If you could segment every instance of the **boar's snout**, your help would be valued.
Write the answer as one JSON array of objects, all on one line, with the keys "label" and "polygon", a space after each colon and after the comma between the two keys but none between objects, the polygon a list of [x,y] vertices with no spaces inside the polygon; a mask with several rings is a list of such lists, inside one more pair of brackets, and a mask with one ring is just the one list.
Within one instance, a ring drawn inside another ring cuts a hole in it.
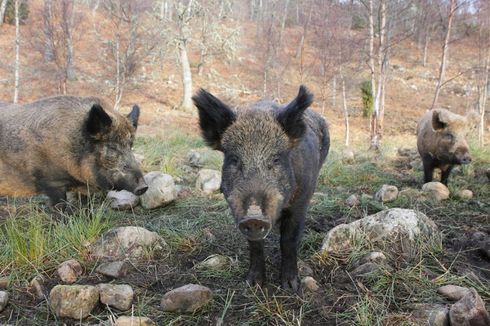
[{"label": "boar's snout", "polygon": [[270,222],[263,216],[262,211],[259,206],[251,205],[248,210],[246,215],[238,224],[240,232],[246,236],[249,241],[255,241],[263,239],[267,236],[270,231],[272,226]]},{"label": "boar's snout", "polygon": [[148,189],[148,186],[145,181],[144,178],[140,178],[138,184],[134,190],[133,193],[138,196],[140,196],[144,194]]},{"label": "boar's snout", "polygon": [[471,163],[472,159],[469,153],[465,153],[461,159],[461,164],[467,164]]}]

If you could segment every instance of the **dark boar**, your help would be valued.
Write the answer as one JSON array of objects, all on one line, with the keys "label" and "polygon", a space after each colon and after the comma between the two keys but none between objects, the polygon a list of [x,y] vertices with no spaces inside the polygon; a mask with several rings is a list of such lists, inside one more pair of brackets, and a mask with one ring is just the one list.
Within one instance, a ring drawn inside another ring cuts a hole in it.
[{"label": "dark boar", "polygon": [[0,109],[0,196],[28,196],[42,192],[49,197],[51,206],[62,211],[65,205],[67,191],[87,186],[102,190],[114,189],[131,191],[138,195],[145,193],[147,186],[131,149],[137,126],[140,109],[135,105],[127,117],[111,109],[96,97],[82,97],[61,96],[43,99],[24,105],[10,105]]},{"label": "dark boar", "polygon": [[465,138],[469,127],[467,118],[444,109],[434,109],[426,113],[421,119],[418,124],[417,131],[417,145],[419,153],[422,159],[424,170],[424,182],[427,183],[433,180],[433,170],[438,167],[441,171],[441,182],[446,185],[451,171],[455,165],[468,164],[471,162],[471,158],[467,142]]},{"label": "dark boar", "polygon": [[262,101],[235,111],[206,91],[202,89],[192,98],[199,111],[200,125],[203,137],[209,146],[224,153],[221,189],[228,203],[238,228],[248,238],[250,253],[250,266],[246,280],[251,284],[262,284],[265,278],[264,239],[275,224],[280,224],[281,270],[281,284],[283,288],[291,288],[297,292],[299,285],[297,263],[297,251],[304,227],[306,213],[310,199],[315,189],[319,171],[328,153],[330,140],[327,124],[323,118],[307,108],[311,105],[313,97],[305,87],[301,86],[297,97],[289,104],[282,106],[272,102]]}]

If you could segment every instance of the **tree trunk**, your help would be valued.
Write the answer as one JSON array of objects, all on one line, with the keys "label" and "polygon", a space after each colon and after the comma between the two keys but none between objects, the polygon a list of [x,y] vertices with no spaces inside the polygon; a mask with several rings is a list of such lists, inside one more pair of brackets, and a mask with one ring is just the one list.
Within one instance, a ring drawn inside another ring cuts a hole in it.
[{"label": "tree trunk", "polygon": [[192,109],[192,78],[190,66],[186,46],[186,41],[181,41],[179,48],[181,65],[182,67],[182,73],[183,93],[183,97],[182,102],[180,108],[185,111]]},{"label": "tree trunk", "polygon": [[349,118],[347,104],[346,95],[345,84],[345,80],[343,74],[340,75],[341,78],[342,84],[342,94],[343,104],[344,120],[345,132],[344,143],[346,147],[348,147],[350,143],[350,137]]},{"label": "tree trunk", "polygon": [[279,48],[281,48],[283,37],[284,32],[286,23],[286,21],[288,14],[288,9],[290,0],[285,0],[285,6],[283,15],[281,23],[281,26],[279,38]]},{"label": "tree trunk", "polygon": [[426,67],[427,63],[428,48],[430,41],[430,33],[431,32],[427,31],[425,37],[423,52],[423,58],[422,63],[423,67]]},{"label": "tree trunk", "polygon": [[0,27],[3,24],[4,20],[4,18],[6,7],[8,0],[2,0],[1,4],[0,5]]},{"label": "tree trunk", "polygon": [[439,72],[439,76],[437,84],[435,89],[435,93],[431,107],[432,110],[437,104],[438,99],[440,92],[440,90],[444,82],[446,66],[447,62],[450,37],[452,21],[456,11],[456,0],[450,0],[449,10],[448,17],[448,22],[446,34],[443,45],[442,50],[442,54]]},{"label": "tree trunk", "polygon": [[72,30],[74,23],[74,19],[75,1],[71,0],[71,4],[67,3],[63,5],[71,5],[71,10],[66,9],[64,12],[70,16],[68,17],[64,17],[64,32],[66,39],[66,48],[67,46],[66,53],[67,57],[66,58],[66,70],[65,91],[66,94],[66,80],[72,81],[76,79],[76,76],[74,64],[74,52],[73,41]]},{"label": "tree trunk", "polygon": [[369,66],[371,78],[371,91],[373,98],[373,111],[371,115],[370,124],[370,135],[371,141],[374,139],[377,133],[376,128],[376,116],[378,108],[377,107],[378,103],[376,103],[376,84],[374,52],[374,15],[373,0],[368,0],[369,20]]},{"label": "tree trunk", "polygon": [[15,41],[15,69],[14,76],[15,74],[14,80],[15,78],[14,85],[14,92],[13,103],[17,103],[18,102],[19,92],[19,86],[20,64],[20,28],[19,9],[20,1],[22,0],[15,0],[15,24],[16,28]]},{"label": "tree trunk", "polygon": [[481,86],[477,88],[479,92],[479,98],[478,103],[479,115],[478,138],[479,146],[484,146],[484,136],[485,114],[488,94],[488,90],[490,86],[489,82],[490,66],[490,36],[489,38],[486,50],[486,54],[485,63],[483,71],[484,77]]},{"label": "tree trunk", "polygon": [[332,105],[334,109],[336,106],[336,76],[334,76],[332,82]]},{"label": "tree trunk", "polygon": [[122,98],[121,71],[120,52],[120,39],[119,35],[116,35],[116,54],[115,52],[116,60],[116,84],[115,95],[116,93],[115,99],[114,108],[117,112],[118,111],[120,107],[120,103]]}]

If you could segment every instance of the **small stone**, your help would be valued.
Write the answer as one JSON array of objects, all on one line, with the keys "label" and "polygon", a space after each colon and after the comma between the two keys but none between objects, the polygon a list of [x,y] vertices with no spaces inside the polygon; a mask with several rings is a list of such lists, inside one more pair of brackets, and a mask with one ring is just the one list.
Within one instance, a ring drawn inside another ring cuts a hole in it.
[{"label": "small stone", "polygon": [[78,320],[86,318],[95,307],[99,300],[99,292],[96,287],[88,285],[56,285],[51,291],[49,297],[49,304],[51,309],[55,312],[58,317],[67,317]]},{"label": "small stone", "polygon": [[0,277],[0,290],[4,290],[8,288],[9,284],[9,277],[7,276],[3,277]]},{"label": "small stone", "polygon": [[463,190],[458,191],[456,195],[459,199],[464,200],[469,200],[473,198],[473,192],[471,190],[465,189]]},{"label": "small stone", "polygon": [[216,170],[207,169],[203,169],[198,172],[198,177],[196,181],[196,188],[201,191],[205,194],[210,194],[219,190],[221,185],[221,172]]},{"label": "small stone", "polygon": [[313,270],[307,263],[302,260],[298,260],[298,270],[300,275],[303,276],[311,276],[314,274]]},{"label": "small stone", "polygon": [[45,284],[44,278],[40,275],[36,275],[31,281],[29,285],[29,292],[31,292],[37,298],[35,299],[41,300],[45,299],[45,289],[44,282]]},{"label": "small stone", "polygon": [[348,163],[353,163],[355,158],[355,154],[353,150],[349,148],[345,148],[342,152],[342,161]]},{"label": "small stone", "polygon": [[449,326],[449,310],[446,306],[438,304],[418,304],[411,316],[418,322],[417,325],[438,326]]},{"label": "small stone", "polygon": [[444,285],[446,286],[442,286],[437,289],[437,293],[438,293],[446,297],[450,300],[455,301],[459,300],[469,293],[469,289],[468,288],[454,285]]},{"label": "small stone", "polygon": [[360,203],[360,201],[356,195],[352,194],[345,200],[345,204],[350,207],[354,207],[359,205]]},{"label": "small stone", "polygon": [[129,262],[125,261],[115,261],[113,262],[109,262],[100,264],[96,269],[96,272],[105,276],[113,278],[122,278],[126,276],[130,268],[130,266]]},{"label": "small stone", "polygon": [[217,254],[216,254],[209,256],[204,260],[198,264],[197,263],[196,268],[201,269],[223,270],[230,266],[231,262],[230,258],[226,256]]},{"label": "small stone", "polygon": [[116,321],[114,326],[155,326],[156,324],[150,319],[146,317],[142,317],[124,316],[120,316]]},{"label": "small stone", "polygon": [[471,288],[467,294],[462,298],[451,306],[449,313],[450,321],[451,326],[486,326],[490,325],[490,318],[489,314],[486,309],[485,304],[475,289]]},{"label": "small stone", "polygon": [[8,304],[9,298],[8,292],[4,291],[0,291],[0,312],[2,312]]},{"label": "small stone", "polygon": [[371,252],[362,258],[361,261],[363,263],[372,263],[381,264],[385,262],[386,261],[386,257],[384,253],[376,251],[372,252]]},{"label": "small stone", "polygon": [[98,284],[97,287],[99,291],[100,295],[100,299],[101,303],[115,308],[119,310],[124,311],[130,309],[132,305],[134,293],[132,287],[128,285],[122,284]]},{"label": "small stone", "polygon": [[318,291],[319,287],[318,283],[314,278],[310,276],[305,276],[301,281],[303,288],[311,292],[315,292]]},{"label": "small stone", "polygon": [[78,261],[74,259],[69,260],[62,263],[58,266],[57,272],[62,282],[66,283],[67,284],[72,284],[76,282],[78,278],[82,275],[83,271],[82,267]]},{"label": "small stone", "polygon": [[146,209],[151,209],[163,206],[168,204],[174,201],[177,197],[177,189],[173,177],[167,174],[162,173],[157,171],[147,173],[144,177],[145,181],[148,186],[148,190],[144,194],[140,196],[141,205]]},{"label": "small stone", "polygon": [[165,293],[161,301],[161,305],[164,311],[171,312],[175,312],[175,311],[192,313],[210,302],[213,296],[212,291],[208,288],[200,285],[192,284],[187,285],[183,286]]},{"label": "small stone", "polygon": [[375,195],[375,199],[379,201],[384,203],[394,201],[398,196],[398,189],[396,186],[388,185],[383,185],[377,192]]},{"label": "small stone", "polygon": [[449,193],[450,195],[449,189],[443,184],[439,182],[428,182],[422,186],[422,191],[430,195],[434,200],[439,201],[444,200],[449,198]]},{"label": "small stone", "polygon": [[130,226],[126,226],[124,227],[118,227],[108,230],[91,248],[91,254],[94,259],[122,260],[126,258],[137,260],[143,258],[150,253],[154,255],[163,250],[163,247],[167,245],[164,240],[155,232],[152,232],[142,227]]},{"label": "small stone", "polygon": [[132,193],[123,189],[122,191],[109,191],[106,198],[110,203],[110,208],[117,210],[131,210],[139,204],[140,198]]},{"label": "small stone", "polygon": [[195,150],[190,150],[187,155],[187,161],[189,165],[190,166],[196,168],[201,168],[204,164],[204,156],[199,152]]}]

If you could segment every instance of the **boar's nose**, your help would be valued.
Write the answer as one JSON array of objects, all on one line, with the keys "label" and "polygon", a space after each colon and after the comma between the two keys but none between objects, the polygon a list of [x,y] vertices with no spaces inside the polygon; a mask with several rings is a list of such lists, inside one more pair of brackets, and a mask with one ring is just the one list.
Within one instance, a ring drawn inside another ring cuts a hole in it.
[{"label": "boar's nose", "polygon": [[461,162],[463,164],[467,164],[471,163],[472,160],[470,155],[468,153],[466,154],[462,157]]},{"label": "boar's nose", "polygon": [[148,190],[148,186],[142,177],[138,183],[137,187],[134,189],[133,193],[138,196],[142,195]]},{"label": "boar's nose", "polygon": [[264,217],[259,206],[253,205],[248,209],[246,216],[239,222],[238,226],[241,233],[245,235],[249,241],[254,241],[264,239],[268,234],[271,229],[271,223]]}]

